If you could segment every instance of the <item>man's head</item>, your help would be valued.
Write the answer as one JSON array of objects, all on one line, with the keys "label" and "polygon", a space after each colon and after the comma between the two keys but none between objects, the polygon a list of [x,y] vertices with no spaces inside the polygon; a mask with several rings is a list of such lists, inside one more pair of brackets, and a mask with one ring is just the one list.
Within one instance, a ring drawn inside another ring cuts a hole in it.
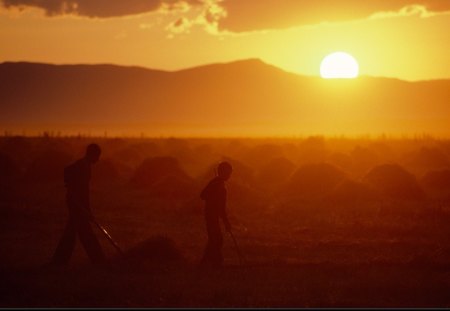
[{"label": "man's head", "polygon": [[86,149],[86,153],[85,157],[87,158],[89,162],[94,163],[95,163],[99,160],[101,152],[101,148],[97,144],[93,143],[94,144],[89,144]]},{"label": "man's head", "polygon": [[230,178],[232,171],[232,167],[230,163],[226,162],[221,162],[218,166],[217,172],[219,177],[223,179],[223,180],[227,180]]}]

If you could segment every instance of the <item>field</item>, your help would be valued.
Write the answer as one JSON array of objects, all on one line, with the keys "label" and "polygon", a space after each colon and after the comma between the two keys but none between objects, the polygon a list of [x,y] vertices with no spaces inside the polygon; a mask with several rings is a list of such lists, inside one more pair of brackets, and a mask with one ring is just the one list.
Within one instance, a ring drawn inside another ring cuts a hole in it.
[{"label": "field", "polygon": [[[215,139],[68,137],[46,135],[41,137],[3,136],[0,140],[0,307],[450,307],[450,141],[423,136],[410,138],[369,137],[363,138],[323,137],[248,139],[241,138]],[[101,160],[92,168],[91,201],[93,213],[126,253],[137,248],[132,260],[122,259],[98,230],[98,237],[113,265],[108,270],[92,267],[79,241],[68,267],[56,269],[42,267],[52,255],[64,227],[67,216],[62,168],[83,156],[85,145],[96,141],[103,149]],[[207,239],[199,192],[214,175],[214,168],[223,159],[233,164],[233,174],[228,184],[228,212],[238,244],[246,261],[241,265],[231,237],[224,234],[225,268],[204,272],[197,267]]]}]

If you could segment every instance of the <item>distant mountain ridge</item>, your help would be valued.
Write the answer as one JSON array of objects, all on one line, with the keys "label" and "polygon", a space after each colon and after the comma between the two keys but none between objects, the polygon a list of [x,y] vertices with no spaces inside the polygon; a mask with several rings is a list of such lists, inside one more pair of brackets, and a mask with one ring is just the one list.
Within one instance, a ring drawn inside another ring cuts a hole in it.
[{"label": "distant mountain ridge", "polygon": [[408,82],[395,79],[363,77],[352,80],[327,80],[290,73],[256,59],[250,59],[230,63],[206,65],[172,72],[135,67],[126,67],[106,64],[92,65],[56,65],[21,62],[7,62],[0,64],[0,130],[31,131],[52,130],[66,132],[123,133],[136,134],[142,132],[152,135],[189,135],[212,136],[216,135],[243,136],[250,135],[267,136],[309,134],[424,133],[450,135],[450,80]]}]

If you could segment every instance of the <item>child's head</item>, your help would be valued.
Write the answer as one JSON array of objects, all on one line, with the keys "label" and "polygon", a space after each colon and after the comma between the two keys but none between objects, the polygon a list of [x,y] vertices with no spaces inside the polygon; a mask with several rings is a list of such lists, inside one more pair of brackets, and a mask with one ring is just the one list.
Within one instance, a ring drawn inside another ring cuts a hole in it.
[{"label": "child's head", "polygon": [[95,143],[88,145],[86,149],[86,158],[92,163],[96,163],[99,159],[101,153],[101,149],[98,144],[93,144]]},{"label": "child's head", "polygon": [[232,171],[232,167],[230,163],[226,162],[221,162],[218,166],[217,172],[219,177],[223,179],[223,180],[227,180],[230,178]]}]

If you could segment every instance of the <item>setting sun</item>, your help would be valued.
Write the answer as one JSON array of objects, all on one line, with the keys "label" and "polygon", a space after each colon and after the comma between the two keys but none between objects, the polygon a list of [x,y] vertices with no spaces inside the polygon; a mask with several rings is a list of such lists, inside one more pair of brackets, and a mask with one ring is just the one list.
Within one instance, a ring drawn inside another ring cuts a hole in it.
[{"label": "setting sun", "polygon": [[354,57],[347,53],[343,52],[335,52],[325,57],[321,63],[320,70],[321,77],[326,79],[345,78],[357,78],[359,71],[359,66],[357,62]]}]

